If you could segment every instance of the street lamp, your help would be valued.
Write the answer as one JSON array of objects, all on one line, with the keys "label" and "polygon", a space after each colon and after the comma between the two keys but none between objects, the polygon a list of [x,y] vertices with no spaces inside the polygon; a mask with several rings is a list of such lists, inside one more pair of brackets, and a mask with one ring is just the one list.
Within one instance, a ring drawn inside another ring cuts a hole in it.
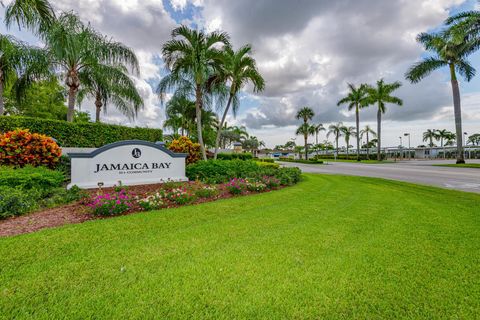
[{"label": "street lamp", "polygon": [[402,138],[403,137],[399,136],[400,143],[400,147],[399,150],[400,148],[399,156],[402,160],[403,156],[402,147]]},{"label": "street lamp", "polygon": [[468,133],[466,132],[464,132],[464,137],[463,141],[464,139],[463,146],[463,151],[465,157],[466,154],[466,147],[465,149],[466,145],[466,141]]},{"label": "street lamp", "polygon": [[411,160],[411,152],[410,148],[411,150],[410,139],[410,133],[404,133],[404,136],[408,136],[408,152],[409,154],[408,159]]}]

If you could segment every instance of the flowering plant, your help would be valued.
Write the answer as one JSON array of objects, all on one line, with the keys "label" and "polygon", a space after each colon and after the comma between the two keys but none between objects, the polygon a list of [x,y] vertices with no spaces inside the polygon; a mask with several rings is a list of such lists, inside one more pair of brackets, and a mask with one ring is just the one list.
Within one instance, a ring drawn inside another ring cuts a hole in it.
[{"label": "flowering plant", "polygon": [[267,185],[261,181],[256,180],[252,179],[247,179],[246,181],[245,179],[246,188],[250,191],[260,192],[265,190],[266,188],[267,190]]},{"label": "flowering plant", "polygon": [[216,187],[212,185],[210,185],[201,186],[201,187],[195,191],[196,196],[200,197],[201,198],[210,198],[215,196],[218,195],[218,191]]},{"label": "flowering plant", "polygon": [[180,205],[188,203],[194,200],[195,198],[196,197],[184,188],[174,188],[164,193],[165,198]]},{"label": "flowering plant", "polygon": [[267,187],[267,188],[272,189],[276,188],[280,186],[280,180],[274,177],[270,176],[263,176],[261,180]]},{"label": "flowering plant", "polygon": [[123,189],[117,192],[101,194],[97,195],[87,204],[93,211],[94,215],[108,216],[117,215],[125,212],[129,210],[133,205],[132,201],[132,197]]},{"label": "flowering plant", "polygon": [[146,211],[152,210],[159,209],[165,205],[163,193],[157,192],[154,194],[149,195],[144,198],[138,200],[138,205],[144,209]]},{"label": "flowering plant", "polygon": [[246,182],[244,179],[238,178],[234,178],[229,181],[229,182],[225,184],[226,189],[232,194],[236,195],[240,194],[244,192],[246,188]]},{"label": "flowering plant", "polygon": [[177,139],[175,139],[169,144],[168,148],[174,152],[179,153],[187,153],[188,155],[186,159],[186,164],[191,164],[196,162],[200,160],[200,144],[194,143],[187,137],[182,136]]}]

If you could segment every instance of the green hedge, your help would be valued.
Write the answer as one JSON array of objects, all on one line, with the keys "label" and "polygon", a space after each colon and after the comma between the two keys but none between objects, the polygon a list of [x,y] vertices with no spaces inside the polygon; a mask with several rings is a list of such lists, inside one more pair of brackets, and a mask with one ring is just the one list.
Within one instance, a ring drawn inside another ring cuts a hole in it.
[{"label": "green hedge", "polygon": [[[356,152],[355,154],[351,153],[347,158],[346,154],[339,154],[336,159],[339,160],[356,160],[357,158]],[[317,155],[313,158],[320,159],[329,160],[333,160],[335,159],[334,155]],[[370,153],[369,155],[369,159],[372,160],[377,160],[377,154],[375,153]],[[365,154],[361,154],[360,157],[361,160],[367,160],[367,155]],[[383,153],[381,154],[382,160],[386,160],[386,155],[387,154]]]},{"label": "green hedge", "polygon": [[70,123],[65,121],[13,116],[0,116],[0,133],[17,129],[29,129],[30,132],[41,133],[56,139],[60,146],[67,147],[100,147],[106,144],[112,143],[117,141],[139,139],[154,142],[161,141],[163,137],[161,129],[144,128],[136,127],[135,128],[101,123]]},{"label": "green hedge", "polygon": [[232,160],[236,159],[243,160],[249,160],[253,159],[253,158],[252,154],[248,153],[220,153],[217,155],[217,159],[220,160]]},{"label": "green hedge", "polygon": [[323,164],[323,161],[314,159],[305,160],[303,159],[295,159],[280,157],[279,160],[280,161],[297,163],[310,164]]},{"label": "green hedge", "polygon": [[255,161],[259,162],[274,163],[275,161],[275,159],[269,158],[255,158]]},{"label": "green hedge", "polygon": [[22,168],[15,169],[12,167],[1,166],[0,169],[0,186],[20,189],[25,190],[36,190],[41,195],[49,194],[52,189],[60,187],[65,183],[65,177],[63,173],[59,171],[49,169],[45,167],[38,167],[26,166]]}]

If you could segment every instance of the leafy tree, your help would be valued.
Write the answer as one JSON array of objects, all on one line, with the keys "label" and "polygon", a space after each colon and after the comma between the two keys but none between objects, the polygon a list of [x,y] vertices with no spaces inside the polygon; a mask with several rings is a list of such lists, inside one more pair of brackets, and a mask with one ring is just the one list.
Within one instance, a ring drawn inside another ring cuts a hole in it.
[{"label": "leafy tree", "polygon": [[[55,20],[55,13],[49,1],[45,0],[15,0],[6,6],[5,15],[5,23],[7,27],[11,27],[12,24],[17,24],[19,28],[23,26],[37,34],[45,32]],[[2,0],[0,2],[3,6]]]},{"label": "leafy tree", "polygon": [[341,129],[341,131],[344,137],[346,144],[346,149],[347,159],[349,159],[349,146],[350,148],[349,142],[351,137],[353,136],[355,137],[356,135],[356,131],[355,127],[349,126],[351,127],[342,126]]},{"label": "leafy tree", "polygon": [[[356,132],[359,133],[360,129],[359,118],[359,110],[368,104],[367,97],[367,87],[364,83],[357,88],[354,84],[348,84],[349,90],[350,90],[347,96],[338,101],[337,106],[339,106],[343,104],[347,104],[349,112],[350,111],[355,108],[356,126]],[[357,161],[360,161],[360,135],[361,134],[356,134],[357,146]]]},{"label": "leafy tree", "polygon": [[475,133],[477,134],[470,135],[468,138],[467,143],[471,143],[473,145],[480,145],[480,133]]},{"label": "leafy tree", "polygon": [[425,142],[429,141],[429,147],[433,147],[434,146],[433,139],[438,140],[438,136],[437,131],[436,129],[427,129],[427,131],[423,133],[423,141]]},{"label": "leafy tree", "polygon": [[124,66],[120,65],[113,66],[109,65],[98,64],[95,68],[85,68],[79,72],[79,77],[80,81],[83,85],[78,94],[78,103],[80,106],[86,97],[94,98],[96,110],[95,122],[100,122],[100,114],[102,110],[106,113],[108,104],[112,104],[123,114],[129,118],[134,118],[137,114],[139,109],[143,107],[143,100],[137,90],[133,81],[127,74],[128,72]]},{"label": "leafy tree", "polygon": [[[325,127],[320,123],[321,124],[314,125],[315,137],[316,144],[317,146],[319,145],[318,140],[318,136],[321,131],[326,131]],[[318,148],[317,150],[317,156],[318,154]]]},{"label": "leafy tree", "polygon": [[254,92],[258,92],[263,90],[265,86],[264,80],[257,69],[255,60],[250,56],[251,52],[251,45],[245,45],[235,52],[230,46],[226,46],[223,52],[223,58],[218,73],[213,77],[213,81],[224,83],[230,82],[228,102],[227,103],[220,121],[220,128],[217,133],[215,145],[214,159],[217,158],[218,149],[222,133],[224,123],[231,106],[233,106],[232,110],[235,117],[239,107],[239,102],[238,95],[244,85],[248,83],[252,83]]},{"label": "leafy tree", "polygon": [[460,91],[457,78],[457,72],[468,82],[474,77],[476,71],[466,59],[466,57],[477,50],[478,45],[477,41],[468,41],[466,38],[458,40],[453,37],[451,33],[443,32],[430,34],[426,33],[422,33],[417,36],[417,41],[424,45],[425,49],[434,53],[434,55],[423,59],[422,61],[415,64],[410,68],[406,74],[406,78],[413,83],[417,83],[434,71],[443,67],[448,67],[450,72],[450,76],[453,98],[457,146],[457,163],[465,163],[464,157],[462,136],[463,138],[461,108]]},{"label": "leafy tree", "polygon": [[299,126],[296,131],[296,135],[303,135],[304,137],[304,144],[305,160],[308,160],[308,136],[316,134],[315,133],[315,126],[309,124],[305,122]]},{"label": "leafy tree", "polygon": [[219,69],[223,60],[223,55],[219,46],[224,45],[229,46],[229,37],[226,33],[220,32],[214,32],[206,34],[205,32],[191,29],[185,26],[181,26],[172,30],[172,39],[163,45],[162,50],[163,58],[170,74],[163,78],[158,87],[157,91],[162,99],[167,91],[174,88],[181,91],[185,96],[193,95],[195,99],[197,130],[197,135],[200,146],[203,159],[206,160],[206,153],[202,133],[202,109],[204,105],[204,94],[207,88],[208,82]]},{"label": "leafy tree", "polygon": [[401,82],[385,83],[383,79],[379,79],[376,84],[376,87],[368,86],[366,88],[368,96],[368,104],[372,105],[376,104],[378,109],[377,112],[377,137],[378,141],[377,146],[377,160],[380,161],[382,160],[381,155],[381,120],[382,114],[386,113],[386,105],[387,103],[399,105],[399,106],[403,105],[403,101],[397,97],[391,95],[394,91],[401,87]]},{"label": "leafy tree", "polygon": [[367,159],[370,159],[369,153],[369,149],[373,146],[371,146],[371,141],[369,141],[369,137],[370,133],[373,137],[376,137],[376,132],[368,125],[366,125],[360,132],[360,137],[363,139],[364,134],[366,137],[366,143],[365,147],[367,150]]},{"label": "leafy tree", "polygon": [[249,152],[254,152],[263,146],[264,148],[265,144],[266,143],[260,140],[255,136],[250,136],[242,142],[242,147],[246,150],[251,151]]},{"label": "leafy tree", "polygon": [[296,119],[302,119],[304,123],[305,124],[314,117],[314,112],[311,108],[307,107],[303,107],[298,111],[296,115]]},{"label": "leafy tree", "polygon": [[342,130],[343,124],[344,123],[340,122],[336,124],[332,124],[329,126],[329,130],[327,133],[327,138],[331,135],[333,134],[335,138],[335,143],[336,155],[338,155],[339,148],[338,146],[338,142],[339,138],[342,134]]}]

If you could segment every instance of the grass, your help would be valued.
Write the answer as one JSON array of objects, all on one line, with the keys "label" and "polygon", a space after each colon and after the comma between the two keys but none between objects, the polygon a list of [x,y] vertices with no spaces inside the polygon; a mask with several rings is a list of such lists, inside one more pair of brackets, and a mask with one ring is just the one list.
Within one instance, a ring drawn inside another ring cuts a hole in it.
[{"label": "grass", "polygon": [[475,168],[480,169],[480,163],[467,163],[463,164],[436,164],[433,166],[451,167],[469,168]]},{"label": "grass", "polygon": [[390,160],[384,160],[380,161],[376,160],[364,160],[358,161],[354,159],[349,160],[341,159],[333,160],[335,159],[325,159],[322,161],[327,162],[345,162],[356,163],[375,164],[381,164],[394,163],[394,161]]},{"label": "grass", "polygon": [[370,178],[327,175],[306,175],[304,180],[296,186],[273,192],[162,211],[138,214],[88,222],[0,240],[0,319],[53,318],[230,318],[392,319],[397,318],[420,319],[472,319],[480,314],[480,195]]}]

